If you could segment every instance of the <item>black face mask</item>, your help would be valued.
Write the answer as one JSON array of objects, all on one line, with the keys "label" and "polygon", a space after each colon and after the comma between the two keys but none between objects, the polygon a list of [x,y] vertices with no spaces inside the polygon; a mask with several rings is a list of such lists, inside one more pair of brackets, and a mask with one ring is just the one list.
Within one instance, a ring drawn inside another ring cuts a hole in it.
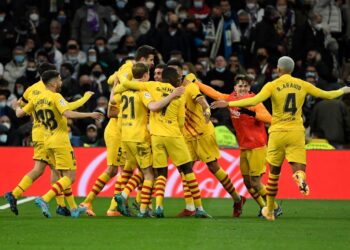
[{"label": "black face mask", "polygon": [[82,87],[80,88],[84,91],[82,92],[91,91],[91,85],[89,84],[84,84],[80,86]]},{"label": "black face mask", "polygon": [[266,55],[258,54],[257,56],[257,60],[260,62],[264,61],[267,57]]},{"label": "black face mask", "polygon": [[98,71],[92,71],[92,75],[96,77],[97,78],[99,78],[102,74],[102,72]]},{"label": "black face mask", "polygon": [[175,29],[178,28],[178,23],[170,23],[169,27],[170,25],[170,27]]},{"label": "black face mask", "polygon": [[26,70],[26,76],[31,79],[35,78],[37,74],[37,73],[36,69],[35,71],[31,70]]},{"label": "black face mask", "polygon": [[52,49],[52,47],[46,47],[44,48],[46,53],[49,53]]},{"label": "black face mask", "polygon": [[136,49],[135,46],[126,46],[126,49],[129,51],[134,51]]},{"label": "black face mask", "polygon": [[144,20],[141,19],[144,19],[140,16],[135,16],[134,19],[139,23],[140,23]]}]

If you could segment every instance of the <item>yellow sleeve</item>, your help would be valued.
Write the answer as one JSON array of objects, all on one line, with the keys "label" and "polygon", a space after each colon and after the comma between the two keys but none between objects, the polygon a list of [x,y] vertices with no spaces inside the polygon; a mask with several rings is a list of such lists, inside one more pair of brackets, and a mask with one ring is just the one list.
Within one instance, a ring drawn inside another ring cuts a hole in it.
[{"label": "yellow sleeve", "polygon": [[107,82],[109,85],[113,85],[118,72],[119,71],[115,71],[111,76],[110,75],[107,81]]},{"label": "yellow sleeve", "polygon": [[215,100],[224,100],[228,98],[229,96],[228,94],[224,94],[219,92],[207,85],[197,81],[195,83],[199,86],[200,90],[206,95]]},{"label": "yellow sleeve", "polygon": [[124,92],[128,90],[123,86],[125,85],[119,84],[115,86],[114,89],[114,94],[119,94]]},{"label": "yellow sleeve", "polygon": [[188,92],[190,95],[192,100],[196,100],[198,97],[202,96],[201,91],[200,93],[199,87],[195,84],[191,84],[191,83],[186,87]]},{"label": "yellow sleeve", "polygon": [[66,100],[65,100],[61,94],[57,93],[56,92],[53,96],[53,98],[55,105],[60,113],[61,114],[63,114],[63,112],[70,109],[69,105]]},{"label": "yellow sleeve", "polygon": [[122,79],[121,82],[123,87],[127,89],[134,90],[146,91],[148,90],[148,86],[149,82],[130,81],[125,78],[120,78]]},{"label": "yellow sleeve", "polygon": [[92,95],[89,93],[85,93],[84,96],[76,101],[72,102],[69,102],[68,105],[70,110],[75,110],[82,106],[89,100]]},{"label": "yellow sleeve", "polygon": [[185,111],[186,113],[185,104],[185,100],[183,96],[181,96],[180,101],[179,109],[178,114],[178,122],[181,129],[184,125],[185,121]]},{"label": "yellow sleeve", "polygon": [[153,101],[152,97],[150,93],[146,91],[142,91],[141,93],[140,91],[140,96],[142,101],[145,106],[146,107],[148,108],[149,103]]},{"label": "yellow sleeve", "polygon": [[34,106],[32,102],[29,102],[29,103],[25,105],[22,109],[25,113],[29,115],[30,114],[34,111]]},{"label": "yellow sleeve", "polygon": [[31,87],[28,87],[23,94],[21,100],[21,105],[23,106],[28,103],[29,103],[29,96],[31,91]]},{"label": "yellow sleeve", "polygon": [[271,124],[272,117],[271,115],[262,103],[257,104],[259,105],[254,106],[254,110],[256,113],[256,117],[255,115],[256,120],[266,123]]},{"label": "yellow sleeve", "polygon": [[325,99],[333,99],[343,95],[344,94],[343,90],[340,89],[331,91],[325,91],[320,89],[316,87],[310,83],[303,81],[305,89],[306,89],[307,93],[315,97]]},{"label": "yellow sleeve", "polygon": [[268,82],[263,88],[257,95],[253,97],[240,100],[236,101],[233,101],[229,102],[229,106],[232,107],[241,107],[254,106],[264,101],[270,97],[271,95],[271,86]]}]

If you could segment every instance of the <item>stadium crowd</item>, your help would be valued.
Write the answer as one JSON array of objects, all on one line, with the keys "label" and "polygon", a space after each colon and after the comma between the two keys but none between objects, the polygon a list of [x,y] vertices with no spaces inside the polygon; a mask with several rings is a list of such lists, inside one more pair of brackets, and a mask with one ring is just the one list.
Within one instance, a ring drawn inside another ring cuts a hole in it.
[{"label": "stadium crowd", "polygon": [[[235,77],[244,73],[250,80],[252,92],[258,93],[266,83],[277,78],[277,59],[285,55],[291,56],[297,64],[293,75],[307,81],[324,90],[333,90],[345,85],[350,85],[350,0],[344,0],[203,0],[183,1],[167,0],[163,1],[153,0],[140,1],[132,0],[57,0],[53,1],[11,0],[1,0],[0,8],[0,145],[23,146],[31,146],[31,132],[32,124],[29,117],[22,119],[16,118],[13,106],[28,87],[39,80],[38,66],[46,61],[55,65],[63,80],[62,95],[69,101],[74,101],[82,97],[86,91],[92,91],[96,94],[79,111],[96,111],[106,114],[111,89],[106,80],[122,65],[125,60],[134,56],[137,48],[142,45],[147,44],[155,47],[158,51],[155,65],[175,59],[182,63],[183,75],[193,73],[205,84],[224,94],[230,94],[233,90]],[[304,126],[311,129],[308,135],[316,134],[327,139],[335,148],[343,148],[350,143],[350,99],[320,101],[308,95],[303,108]],[[103,132],[108,122],[107,116],[102,121],[69,119],[70,138],[73,146],[104,146]],[[213,110],[212,119],[215,125],[224,125],[233,131],[227,109]],[[264,105],[271,113],[271,105],[268,100]]]}]

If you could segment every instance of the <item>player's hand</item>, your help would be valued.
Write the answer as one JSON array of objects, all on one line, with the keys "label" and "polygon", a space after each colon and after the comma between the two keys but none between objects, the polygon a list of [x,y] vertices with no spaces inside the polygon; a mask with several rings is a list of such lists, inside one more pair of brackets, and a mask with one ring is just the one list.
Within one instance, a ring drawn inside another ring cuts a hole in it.
[{"label": "player's hand", "polygon": [[203,113],[203,114],[205,118],[206,123],[208,124],[210,120],[211,114],[210,108],[208,107]]},{"label": "player's hand", "polygon": [[350,87],[349,86],[346,86],[341,88],[343,90],[344,94],[349,94],[350,92]]},{"label": "player's hand", "polygon": [[186,75],[184,79],[184,81],[194,82],[198,81],[197,80],[196,76],[192,73],[190,73]]},{"label": "player's hand", "polygon": [[98,112],[92,112],[91,114],[91,118],[95,119],[96,120],[101,121],[104,117],[104,115],[102,113]]},{"label": "player's hand", "polygon": [[222,108],[224,108],[228,107],[228,102],[227,102],[223,100],[218,100],[220,101],[215,101],[211,103],[210,107],[213,109]]},{"label": "player's hand", "polygon": [[171,94],[174,98],[177,97],[181,96],[184,92],[185,91],[185,87],[181,86],[176,88],[175,88]]},{"label": "player's hand", "polygon": [[246,115],[254,117],[256,116],[256,112],[253,111],[245,108],[240,108],[238,111],[242,114],[246,114]]},{"label": "player's hand", "polygon": [[95,93],[91,91],[88,91],[84,93],[84,96],[88,96],[89,98],[93,95],[95,94]]}]

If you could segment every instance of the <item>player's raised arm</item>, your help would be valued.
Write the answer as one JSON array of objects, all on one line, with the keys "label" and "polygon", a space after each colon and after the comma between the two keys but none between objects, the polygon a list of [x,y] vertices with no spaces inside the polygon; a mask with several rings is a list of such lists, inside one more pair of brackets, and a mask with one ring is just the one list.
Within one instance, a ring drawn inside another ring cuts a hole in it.
[{"label": "player's raised arm", "polygon": [[226,99],[229,95],[228,94],[224,94],[220,92],[217,91],[211,87],[198,81],[198,80],[194,74],[191,73],[187,75],[186,76],[184,80],[184,84],[186,84],[186,81],[193,82],[199,87],[200,91],[211,98],[215,100],[222,100]]},{"label": "player's raised arm", "polygon": [[84,96],[76,101],[72,102],[69,102],[68,105],[70,110],[74,110],[77,109],[85,104],[91,97],[94,93],[95,92],[89,91],[88,91],[84,93]]},{"label": "player's raised arm", "polygon": [[185,88],[181,86],[182,87],[175,88],[172,93],[162,99],[158,101],[151,101],[147,106],[150,111],[154,111],[155,112],[160,110],[166,106],[175,98],[180,96],[184,93],[185,89]]},{"label": "player's raised arm", "polygon": [[22,108],[21,107],[17,105],[17,107],[15,107],[16,116],[19,118],[23,117],[27,115],[30,115],[34,110],[34,106],[32,102],[30,102],[27,104]]},{"label": "player's raised arm", "polygon": [[63,112],[62,115],[67,118],[77,119],[92,118],[96,120],[100,120],[105,116],[102,113],[98,112],[91,112],[87,113],[79,112],[68,110],[67,110]]},{"label": "player's raised arm", "polygon": [[256,121],[257,120],[266,123],[271,124],[272,118],[271,114],[268,111],[262,103],[259,103],[259,104],[253,107],[255,114]]},{"label": "player's raised arm", "polygon": [[322,90],[307,82],[304,82],[304,86],[305,86],[308,93],[313,96],[318,98],[327,99],[333,99],[348,93],[350,93],[350,87],[347,86],[339,89],[337,90],[330,91],[326,91]]}]

